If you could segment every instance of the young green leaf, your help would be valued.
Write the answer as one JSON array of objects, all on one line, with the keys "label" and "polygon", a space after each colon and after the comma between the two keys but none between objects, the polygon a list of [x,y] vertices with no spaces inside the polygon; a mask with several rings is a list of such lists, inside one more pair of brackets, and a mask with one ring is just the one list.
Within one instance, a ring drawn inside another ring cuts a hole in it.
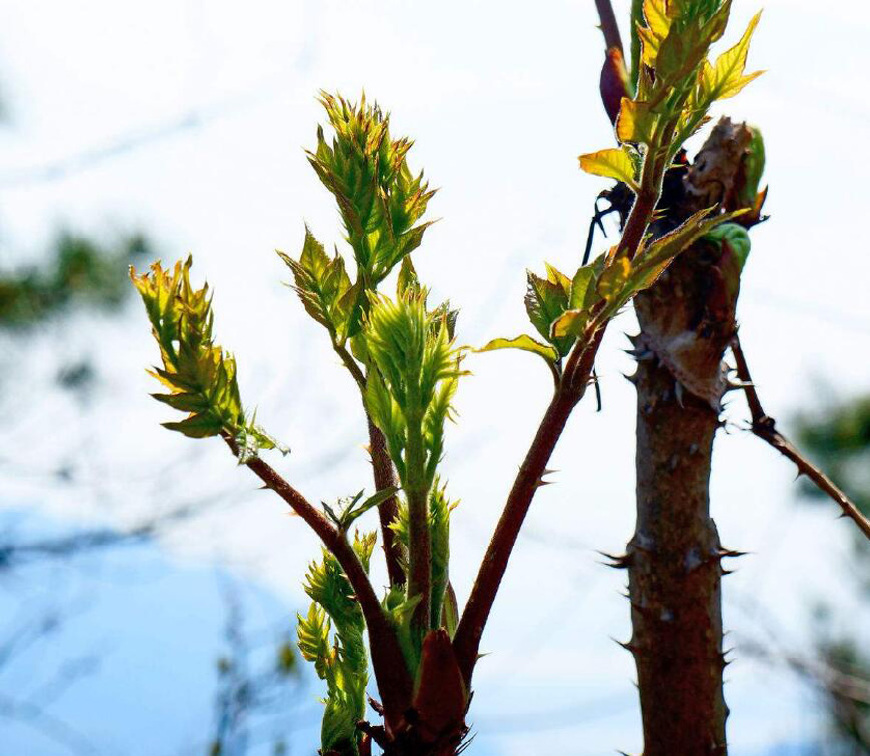
[{"label": "young green leaf", "polygon": [[322,182],[335,197],[357,265],[362,288],[372,291],[402,259],[418,247],[431,221],[414,225],[421,219],[435,191],[429,189],[422,172],[415,176],[408,167],[406,157],[413,143],[407,138],[392,139],[389,129],[389,119],[376,104],[370,106],[363,96],[358,104],[322,91],[320,97],[335,135],[331,145],[326,140],[322,128],[318,129],[316,150],[308,153],[309,161]]},{"label": "young green leaf", "polygon": [[739,224],[725,222],[703,235],[703,239],[712,243],[721,249],[722,245],[726,244],[736,256],[741,270],[745,265],[751,251],[751,239],[746,229]]},{"label": "young green leaf", "polygon": [[543,358],[547,363],[552,365],[559,359],[559,355],[553,346],[543,344],[526,335],[522,335],[512,339],[498,338],[490,341],[483,347],[475,351],[482,352],[493,351],[503,349],[518,349],[536,354]]},{"label": "young green leaf", "polygon": [[[444,618],[444,610],[455,613],[455,595],[452,599],[454,606],[448,606],[451,600],[448,596],[449,576],[449,522],[452,511],[458,506],[459,501],[450,501],[446,492],[446,484],[442,484],[436,476],[429,498],[428,518],[431,536],[432,588],[432,604],[431,617],[436,618]],[[396,535],[397,539],[406,549],[410,548],[409,525],[409,512],[407,502],[401,502],[397,519],[390,526]],[[452,628],[445,625],[451,634],[455,629],[455,624]]]},{"label": "young green leaf", "polygon": [[616,125],[616,134],[620,144],[638,144],[649,145],[653,143],[655,131],[659,117],[657,113],[653,112],[647,103],[625,98],[622,102]]},{"label": "young green leaf", "polygon": [[742,38],[736,45],[720,55],[713,66],[707,61],[701,69],[700,86],[707,102],[711,102],[732,97],[739,93],[745,86],[764,72],[759,71],[746,75],[745,71],[751,40],[761,18],[760,11],[751,20]]},{"label": "young green leaf", "polygon": [[197,290],[190,284],[189,273],[193,258],[189,257],[184,263],[178,261],[172,270],[164,270],[159,262],[153,264],[149,272],[138,274],[131,267],[130,276],[143,300],[161,355],[163,367],[148,371],[169,389],[169,393],[153,394],[154,398],[175,409],[189,413],[185,420],[163,423],[164,427],[192,438],[204,438],[225,434],[235,439],[240,450],[239,461],[243,463],[255,455],[259,449],[280,449],[283,453],[288,451],[257,426],[254,417],[248,418],[242,407],[236,373],[236,360],[213,341],[213,313],[207,284]]},{"label": "young green leaf", "polygon": [[[373,420],[384,434],[403,487],[407,490],[409,482],[428,490],[434,476],[434,468],[440,460],[443,446],[443,425],[450,415],[451,400],[462,372],[460,367],[463,351],[456,347],[448,332],[446,317],[438,312],[426,311],[425,290],[416,293],[409,291],[395,301],[379,295],[374,299],[364,333],[368,353],[375,368],[366,390],[366,403]],[[417,460],[418,469],[409,469],[405,452],[418,435],[425,448],[425,458]]]},{"label": "young green leaf", "polygon": [[764,138],[759,128],[749,126],[751,140],[742,159],[743,169],[743,183],[739,190],[738,198],[742,206],[753,208],[756,204],[765,167],[766,159]]},{"label": "young green leaf", "polygon": [[547,263],[547,278],[542,278],[527,270],[527,291],[524,299],[527,313],[532,324],[541,336],[555,348],[559,356],[566,356],[573,345],[573,339],[553,338],[551,329],[553,322],[561,316],[568,308],[572,285],[572,281]]},{"label": "young green leaf", "polygon": [[669,15],[666,0],[643,0],[642,8],[645,25],[639,25],[637,29],[641,46],[641,59],[644,65],[654,69],[661,45],[668,36],[672,24],[673,18]]},{"label": "young green leaf", "polygon": [[635,165],[626,147],[601,150],[594,153],[582,155],[579,158],[581,169],[588,173],[617,180],[624,183],[635,192],[639,191],[635,174]]},{"label": "young green leaf", "polygon": [[339,499],[336,511],[324,503],[324,507],[338,529],[346,533],[352,524],[360,517],[373,508],[379,505],[396,494],[400,489],[396,487],[388,487],[377,492],[360,503],[363,494],[363,490],[351,499]]},{"label": "young green leaf", "polygon": [[337,253],[331,260],[322,247],[306,226],[303,248],[298,262],[279,250],[279,255],[292,271],[295,283],[294,287],[307,313],[315,320],[327,328],[334,344],[338,346],[343,345],[346,338],[358,329],[360,315],[359,288],[352,286],[343,260]]},{"label": "young green leaf", "polygon": [[[355,725],[364,717],[366,705],[365,693],[368,680],[368,659],[363,635],[365,628],[362,612],[351,587],[336,558],[324,549],[322,562],[310,564],[304,588],[313,602],[306,617],[298,616],[298,634],[300,651],[305,659],[313,662],[318,676],[327,683],[327,695],[321,729],[321,741],[323,752],[336,751],[343,754],[357,754],[361,734]],[[374,535],[362,536],[357,533],[352,546],[367,571],[375,540]],[[334,638],[330,643],[330,631],[334,627]]]}]

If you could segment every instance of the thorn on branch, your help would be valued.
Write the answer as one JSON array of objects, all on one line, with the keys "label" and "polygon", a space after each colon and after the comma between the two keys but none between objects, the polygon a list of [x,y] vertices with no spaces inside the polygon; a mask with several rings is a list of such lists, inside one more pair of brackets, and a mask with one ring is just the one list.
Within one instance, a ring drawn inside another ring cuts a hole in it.
[{"label": "thorn on branch", "polygon": [[631,554],[618,555],[614,555],[601,551],[596,552],[606,559],[611,561],[610,563],[602,562],[604,566],[614,569],[628,569],[633,564],[633,559]]},{"label": "thorn on branch", "polygon": [[842,516],[851,519],[870,541],[870,521],[850,498],[820,469],[813,464],[793,445],[791,441],[777,430],[775,419],[765,412],[750,373],[746,359],[741,347],[739,336],[735,335],[731,345],[737,368],[737,374],[746,396],[752,418],[750,430],[796,465],[799,477],[805,474],[817,488],[831,499],[841,508]]}]

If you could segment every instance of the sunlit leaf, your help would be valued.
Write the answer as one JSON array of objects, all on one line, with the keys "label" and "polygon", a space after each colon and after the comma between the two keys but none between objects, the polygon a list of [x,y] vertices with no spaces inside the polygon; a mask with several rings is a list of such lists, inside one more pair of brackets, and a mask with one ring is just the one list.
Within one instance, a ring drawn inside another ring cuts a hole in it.
[{"label": "sunlit leaf", "polygon": [[710,101],[724,99],[732,97],[739,93],[745,86],[764,72],[760,71],[745,75],[745,69],[752,36],[761,18],[761,11],[751,20],[742,38],[736,45],[720,55],[714,64],[705,63],[701,73],[701,86]]},{"label": "sunlit leaf", "polygon": [[184,420],[163,423],[164,427],[192,438],[203,438],[221,435],[232,437],[239,447],[239,462],[247,461],[261,449],[288,451],[256,425],[255,416],[248,417],[242,406],[237,379],[235,359],[214,342],[212,333],[214,320],[208,286],[194,288],[190,282],[191,257],[184,262],[178,261],[172,269],[164,269],[159,262],[152,265],[149,271],[138,275],[131,267],[131,279],[141,296],[152,325],[152,332],[158,344],[163,365],[150,371],[170,393],[151,394],[157,400],[179,411],[189,413]]},{"label": "sunlit leaf", "polygon": [[543,344],[526,335],[522,335],[512,339],[498,338],[491,341],[477,351],[482,352],[493,351],[503,349],[517,349],[533,353],[540,356],[549,363],[555,363],[559,356],[555,348],[551,345],[547,344]]},{"label": "sunlit leaf", "polygon": [[657,118],[646,103],[624,98],[621,107],[616,126],[617,139],[622,143],[649,144],[653,141],[653,134]]},{"label": "sunlit leaf", "polygon": [[562,315],[553,322],[552,331],[554,338],[575,338],[581,335],[584,331],[589,322],[589,310],[577,308],[565,311]]},{"label": "sunlit leaf", "polygon": [[666,0],[643,0],[643,14],[645,25],[639,25],[637,30],[642,46],[642,63],[654,69],[661,44],[668,35],[673,20],[668,14]]},{"label": "sunlit leaf", "polygon": [[586,172],[591,174],[615,179],[628,185],[635,193],[638,189],[635,177],[635,166],[630,155],[624,148],[612,148],[580,156],[579,160],[581,168]]},{"label": "sunlit leaf", "polygon": [[590,284],[596,276],[595,263],[579,268],[572,280],[571,293],[569,299],[569,307],[572,309],[582,308],[586,303],[588,293]]},{"label": "sunlit leaf", "polygon": [[[524,299],[528,316],[532,324],[541,336],[547,341],[551,341],[551,325],[568,307],[571,284],[569,279],[548,265],[548,278],[542,278],[527,270],[527,291]],[[573,344],[571,340],[560,339],[555,342],[551,342],[561,356],[567,354]]]}]

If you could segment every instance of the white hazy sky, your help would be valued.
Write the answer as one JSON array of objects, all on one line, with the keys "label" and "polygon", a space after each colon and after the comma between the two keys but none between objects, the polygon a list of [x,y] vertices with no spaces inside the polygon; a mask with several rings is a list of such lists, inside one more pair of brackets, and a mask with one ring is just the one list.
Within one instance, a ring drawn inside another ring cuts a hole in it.
[{"label": "white hazy sky", "polygon": [[[436,293],[461,307],[459,338],[470,344],[527,331],[522,302],[525,267],[576,267],[594,197],[607,184],[578,172],[576,155],[611,145],[612,134],[596,94],[602,47],[591,0],[524,3],[292,0],[241,4],[200,0],[59,3],[0,0],[0,81],[11,119],[0,135],[0,265],[32,259],[61,224],[96,233],[140,227],[157,239],[164,260],[194,252],[196,273],[214,285],[219,339],[239,357],[243,396],[266,427],[294,449],[279,466],[310,498],[327,499],[369,486],[360,405],[321,333],[281,283],[289,277],[272,250],[297,251],[305,219],[323,242],[341,241],[336,212],[302,155],[322,117],[313,95],[322,87],[355,96],[363,89],[393,113],[393,130],[416,138],[410,161],[442,188],[430,208],[442,221],[428,233],[414,264]],[[761,126],[767,140],[770,222],[756,229],[740,307],[743,341],[769,412],[785,419],[830,389],[847,394],[868,388],[870,338],[866,220],[870,104],[866,92],[870,6],[864,3],[767,0],[750,63],[769,72],[721,111]],[[610,638],[628,638],[628,604],[620,595],[625,576],[601,568],[596,550],[617,553],[632,534],[634,393],[620,375],[631,370],[623,334],[635,328],[629,313],[611,327],[599,361],[605,410],[597,415],[588,401],[577,411],[552,461],[558,483],[541,491],[510,568],[483,644],[493,654],[480,663],[472,719],[481,731],[475,748],[500,754],[637,752],[641,747],[631,659]],[[230,490],[241,503],[229,513],[202,519],[167,544],[181,559],[228,559],[286,596],[300,598],[299,578],[318,549],[312,537],[235,466],[218,443],[196,444],[158,428],[166,413],[145,394],[154,389],[142,368],[157,357],[138,307],[120,322],[82,317],[65,350],[86,349],[100,364],[106,391],[96,407],[98,428],[62,397],[36,397],[29,388],[53,369],[57,340],[38,337],[21,357],[34,381],[12,388],[14,401],[31,408],[5,455],[22,474],[3,481],[7,501],[36,502],[71,517],[105,517],[121,522],[182,497]],[[787,465],[744,432],[718,438],[713,489],[714,515],[726,546],[754,553],[726,583],[726,620],[736,642],[756,634],[761,609],[796,648],[805,640],[809,602],[830,594],[835,574],[849,554],[849,532],[829,508],[795,508],[793,474]],[[453,579],[462,598],[548,396],[550,377],[531,355],[500,353],[469,358],[472,372],[457,396],[461,420],[450,432],[445,468],[452,494],[463,501],[453,520]],[[732,742],[737,756],[815,735],[810,699],[790,679],[740,658],[728,671]],[[53,491],[40,472],[86,449],[87,474],[73,505],[67,489]],[[738,37],[758,3],[736,0],[728,43]],[[149,473],[181,454],[184,460],[156,486]],[[729,414],[738,423],[746,410],[736,401]],[[66,169],[45,179],[42,168],[59,164]],[[52,423],[49,439],[34,418]]]}]

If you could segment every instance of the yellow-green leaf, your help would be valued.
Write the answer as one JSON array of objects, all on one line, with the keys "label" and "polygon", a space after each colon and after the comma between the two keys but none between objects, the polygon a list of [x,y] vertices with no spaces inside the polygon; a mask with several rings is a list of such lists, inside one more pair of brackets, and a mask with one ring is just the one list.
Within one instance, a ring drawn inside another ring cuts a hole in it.
[{"label": "yellow-green leaf", "polygon": [[643,13],[647,26],[638,26],[638,34],[642,43],[642,62],[649,67],[655,67],[655,63],[661,43],[668,35],[672,21],[668,14],[665,0],[643,0]]},{"label": "yellow-green leaf", "polygon": [[553,266],[545,262],[545,268],[547,275],[547,280],[565,290],[566,296],[570,294],[571,286],[571,279],[570,279]]},{"label": "yellow-green leaf", "polygon": [[626,254],[620,254],[608,262],[597,282],[597,293],[610,304],[620,302],[624,299],[623,295],[627,287],[627,283],[632,270],[632,265]]},{"label": "yellow-green leaf", "polygon": [[617,138],[622,143],[650,144],[656,121],[656,115],[652,113],[647,103],[623,98],[616,126]]},{"label": "yellow-green leaf", "polygon": [[540,356],[551,364],[555,363],[558,357],[556,349],[552,346],[543,344],[539,342],[527,335],[522,335],[513,339],[498,338],[491,341],[483,347],[475,351],[484,352],[512,348],[530,352]]},{"label": "yellow-green leaf", "polygon": [[579,159],[581,169],[588,173],[617,180],[626,184],[634,191],[638,190],[635,174],[635,166],[630,156],[625,148],[611,148],[589,154],[581,155]]},{"label": "yellow-green leaf", "polygon": [[761,11],[753,17],[740,41],[733,47],[721,54],[713,65],[706,61],[701,73],[701,87],[710,102],[735,96],[749,83],[764,72],[760,71],[745,75],[746,64],[752,36],[761,18]]},{"label": "yellow-green leaf", "polygon": [[566,311],[558,318],[553,322],[552,329],[553,338],[558,338],[579,337],[583,332],[588,322],[590,313],[588,309],[572,309]]}]

